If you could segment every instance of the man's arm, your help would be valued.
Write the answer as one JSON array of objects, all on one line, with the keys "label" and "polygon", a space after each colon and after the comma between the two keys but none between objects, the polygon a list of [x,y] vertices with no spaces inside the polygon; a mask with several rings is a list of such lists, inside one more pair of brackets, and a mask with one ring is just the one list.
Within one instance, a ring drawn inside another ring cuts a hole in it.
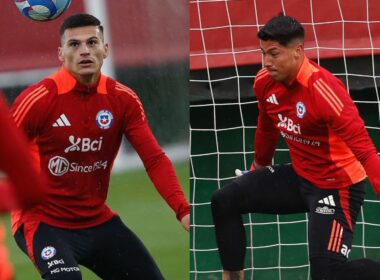
[{"label": "man's arm", "polygon": [[7,137],[0,137],[0,170],[6,174],[12,188],[6,185],[6,182],[2,182],[1,195],[2,200],[0,203],[7,208],[12,208],[17,206],[24,207],[28,207],[42,200],[45,192],[45,181],[38,170],[34,165],[32,161],[32,157],[26,140],[20,131],[15,126],[1,97],[0,100],[0,129]]},{"label": "man's arm", "polygon": [[[257,122],[257,126],[256,131],[254,137],[254,158],[249,170],[245,170],[235,169],[235,176],[241,176],[250,171],[269,165],[271,165],[278,139],[279,135],[279,130],[274,126],[273,122],[266,113],[263,98],[263,81],[266,75],[265,73],[266,69],[261,69],[256,76],[259,78],[255,80],[254,86],[254,90],[258,103],[259,114]],[[259,80],[261,82],[256,82]]]},{"label": "man's arm", "polygon": [[189,231],[190,229],[190,214],[186,214],[181,220],[182,225],[185,229],[185,230]]},{"label": "man's arm", "polygon": [[[166,155],[161,149],[153,135],[147,124],[137,126],[127,131],[126,135],[131,144],[139,155],[151,180],[158,191],[168,204],[175,212],[178,220],[182,221],[185,216],[189,214],[189,206],[182,191],[180,186],[172,164]],[[186,224],[186,218],[184,221],[184,227]]]},{"label": "man's arm", "polygon": [[256,132],[254,138],[254,146],[255,152],[254,156],[253,167],[257,168],[268,165],[271,165],[278,139],[279,135],[279,131],[274,125],[272,120],[270,119],[265,110],[264,102],[262,98],[263,93],[262,92],[261,85],[255,81],[254,88],[258,102],[259,116],[258,116]]},{"label": "man's arm", "polygon": [[174,170],[172,163],[162,150],[151,131],[148,125],[141,102],[132,91],[127,91],[128,95],[133,98],[129,98],[128,105],[127,125],[124,133],[127,138],[140,157],[149,176],[155,187],[168,204],[176,214],[177,219],[181,222],[185,229],[189,229],[189,219],[190,207],[183,193]]},{"label": "man's arm", "polygon": [[[327,99],[317,92],[316,95],[319,99],[317,103],[321,103],[324,109],[322,111],[326,121],[334,132],[343,140],[364,168],[367,174],[369,180],[374,190],[378,194],[380,194],[380,160],[375,147],[365,128],[364,122],[359,115],[359,113],[355,105],[341,82],[320,80],[317,84],[322,85],[329,91],[329,98],[335,102],[327,102]],[[321,90],[320,86],[314,86],[315,90],[319,91]]]}]

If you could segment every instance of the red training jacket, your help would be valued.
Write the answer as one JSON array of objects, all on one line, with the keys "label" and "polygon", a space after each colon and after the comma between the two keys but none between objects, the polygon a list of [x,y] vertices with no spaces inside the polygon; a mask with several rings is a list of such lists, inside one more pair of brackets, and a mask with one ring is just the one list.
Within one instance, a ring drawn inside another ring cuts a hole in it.
[{"label": "red training jacket", "polygon": [[124,134],[141,158],[149,176],[161,195],[175,212],[178,219],[189,213],[189,206],[180,187],[172,165],[152,134],[147,122],[140,100],[132,90],[102,74],[95,86],[86,86],[78,83],[63,66],[58,72],[25,90],[16,100],[11,109],[16,124],[24,130],[30,140],[34,141],[41,171],[47,175],[49,182],[47,199],[34,208],[12,214],[12,227],[14,232],[25,221],[42,221],[50,225],[67,228],[82,228],[94,226],[104,222],[115,215],[105,203],[109,186],[110,172]]},{"label": "red training jacket", "polygon": [[46,190],[45,182],[39,173],[39,169],[34,166],[26,139],[14,124],[9,114],[1,95],[0,96],[0,129],[1,133],[0,142],[0,171],[5,173],[7,181],[4,179],[0,180],[0,212],[6,212],[18,206],[29,207],[43,200],[44,191]]},{"label": "red training jacket", "polygon": [[255,150],[255,161],[261,165],[270,165],[279,135],[284,137],[289,149],[293,167],[297,174],[310,181],[316,186],[322,188],[343,188],[363,180],[367,174],[375,192],[380,193],[380,159],[359,115],[358,111],[342,82],[325,69],[305,57],[302,65],[295,79],[287,86],[273,80],[266,69],[259,70],[255,80],[254,89],[258,100],[259,112],[258,124],[254,142]]}]

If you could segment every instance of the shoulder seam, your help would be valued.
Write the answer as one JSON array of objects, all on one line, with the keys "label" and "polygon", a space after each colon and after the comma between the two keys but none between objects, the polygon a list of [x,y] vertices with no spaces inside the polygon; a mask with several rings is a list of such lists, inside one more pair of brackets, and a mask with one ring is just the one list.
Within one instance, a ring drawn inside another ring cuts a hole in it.
[{"label": "shoulder seam", "polygon": [[42,98],[49,92],[45,85],[41,85],[32,91],[22,100],[12,116],[17,126],[18,128],[25,117],[28,112],[35,103]]},{"label": "shoulder seam", "polygon": [[131,89],[124,85],[118,82],[116,82],[115,87],[115,89],[123,92],[126,93],[134,99],[138,104],[140,108],[141,114],[141,116],[143,120],[145,119],[145,115],[142,103],[141,102],[137,95]]},{"label": "shoulder seam", "polygon": [[257,74],[255,79],[255,83],[260,80],[268,76],[269,74],[266,68],[262,68]]},{"label": "shoulder seam", "polygon": [[320,78],[313,82],[313,86],[316,90],[330,106],[339,117],[340,115],[343,110],[344,105],[337,95],[335,93],[327,83],[321,78]]}]

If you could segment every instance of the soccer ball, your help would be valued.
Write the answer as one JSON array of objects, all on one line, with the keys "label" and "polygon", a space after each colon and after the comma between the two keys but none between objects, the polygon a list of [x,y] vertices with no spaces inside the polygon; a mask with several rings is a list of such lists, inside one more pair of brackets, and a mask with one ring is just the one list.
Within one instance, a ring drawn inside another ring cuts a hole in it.
[{"label": "soccer ball", "polygon": [[14,0],[17,7],[21,13],[30,19],[38,21],[44,21],[56,19],[59,16],[70,6],[71,0]]}]

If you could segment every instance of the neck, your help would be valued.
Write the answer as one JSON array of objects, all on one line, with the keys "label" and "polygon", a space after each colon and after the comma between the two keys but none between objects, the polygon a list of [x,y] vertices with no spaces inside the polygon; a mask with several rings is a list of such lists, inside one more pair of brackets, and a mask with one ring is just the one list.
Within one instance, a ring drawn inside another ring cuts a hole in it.
[{"label": "neck", "polygon": [[80,75],[72,74],[78,82],[84,85],[90,86],[91,85],[95,84],[98,80],[100,76],[100,72],[96,72],[98,73],[85,75]]},{"label": "neck", "polygon": [[282,83],[287,86],[293,82],[296,78],[299,72],[305,58],[305,56],[303,56],[296,62],[296,66],[294,68],[294,72],[289,75],[288,79],[287,79],[284,81]]}]

